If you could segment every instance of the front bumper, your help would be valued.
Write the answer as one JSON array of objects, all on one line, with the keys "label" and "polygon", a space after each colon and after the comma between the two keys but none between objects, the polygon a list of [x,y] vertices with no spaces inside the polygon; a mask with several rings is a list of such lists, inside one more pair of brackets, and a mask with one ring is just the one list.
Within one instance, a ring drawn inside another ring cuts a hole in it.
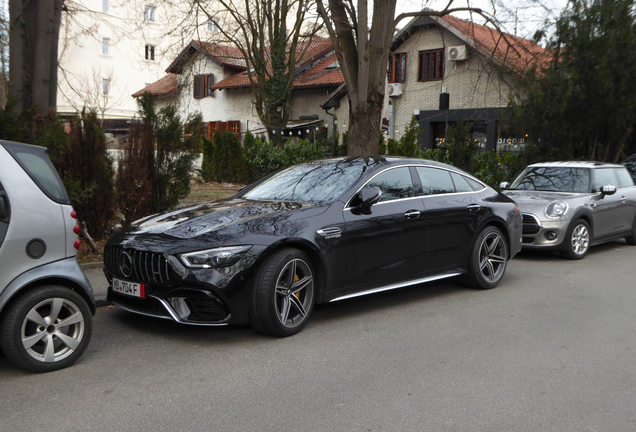
[{"label": "front bumper", "polygon": [[550,220],[548,221],[539,219],[536,215],[528,213],[522,213],[523,223],[522,248],[527,249],[536,249],[559,250],[564,249],[566,245],[564,241],[569,223],[569,220]]}]

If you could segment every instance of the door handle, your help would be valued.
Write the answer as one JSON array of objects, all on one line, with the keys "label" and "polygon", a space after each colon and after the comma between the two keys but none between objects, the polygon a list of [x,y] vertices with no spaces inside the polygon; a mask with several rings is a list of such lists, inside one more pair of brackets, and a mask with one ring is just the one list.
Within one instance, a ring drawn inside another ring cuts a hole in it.
[{"label": "door handle", "polygon": [[418,210],[410,210],[404,213],[404,217],[408,219],[414,219],[418,218],[421,214],[422,213]]},{"label": "door handle", "polygon": [[467,207],[468,210],[472,212],[479,211],[481,207],[480,206],[479,204],[469,204]]}]

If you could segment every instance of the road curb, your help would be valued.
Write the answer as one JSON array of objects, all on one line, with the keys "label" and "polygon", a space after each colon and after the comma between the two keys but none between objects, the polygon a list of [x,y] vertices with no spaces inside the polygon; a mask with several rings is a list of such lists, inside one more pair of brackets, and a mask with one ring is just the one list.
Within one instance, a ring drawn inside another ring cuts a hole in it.
[{"label": "road curb", "polygon": [[80,268],[83,270],[96,269],[100,268],[104,268],[104,263],[102,262],[95,262],[91,263],[87,263],[79,264]]}]

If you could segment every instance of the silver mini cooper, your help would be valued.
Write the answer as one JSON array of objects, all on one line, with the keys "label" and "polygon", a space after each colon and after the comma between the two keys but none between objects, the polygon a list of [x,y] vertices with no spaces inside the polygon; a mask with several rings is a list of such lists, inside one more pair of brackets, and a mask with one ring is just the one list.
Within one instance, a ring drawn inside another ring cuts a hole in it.
[{"label": "silver mini cooper", "polygon": [[36,372],[47,372],[68,366],[79,358],[88,345],[92,330],[92,316],[95,312],[95,304],[91,285],[79,267],[76,258],[79,243],[76,217],[63,184],[45,152],[45,148],[0,140],[0,342],[5,355],[17,366]]},{"label": "silver mini cooper", "polygon": [[624,166],[597,162],[553,162],[529,165],[511,184],[501,183],[503,193],[517,202],[521,210],[523,218],[523,230],[522,247],[526,249],[542,249],[560,251],[562,255],[570,259],[582,259],[588,252],[590,246],[604,242],[624,238],[629,244],[636,245],[636,189],[632,178]]}]

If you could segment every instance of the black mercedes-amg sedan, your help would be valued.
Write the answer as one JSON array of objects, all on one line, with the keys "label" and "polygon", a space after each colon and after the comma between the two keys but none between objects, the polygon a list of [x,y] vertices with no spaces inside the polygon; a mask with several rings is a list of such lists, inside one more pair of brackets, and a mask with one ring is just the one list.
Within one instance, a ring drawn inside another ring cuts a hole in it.
[{"label": "black mercedes-amg sedan", "polygon": [[110,238],[104,252],[105,272],[110,283],[108,297],[114,304],[129,311],[195,325],[249,324],[262,333],[278,336],[292,336],[305,326],[316,303],[325,303],[451,277],[460,277],[465,284],[478,289],[492,289],[502,280],[509,259],[521,249],[522,221],[517,204],[470,175],[451,166],[426,160],[391,157],[351,157],[315,161],[287,168],[243,189],[233,197],[145,218],[125,227]]}]

